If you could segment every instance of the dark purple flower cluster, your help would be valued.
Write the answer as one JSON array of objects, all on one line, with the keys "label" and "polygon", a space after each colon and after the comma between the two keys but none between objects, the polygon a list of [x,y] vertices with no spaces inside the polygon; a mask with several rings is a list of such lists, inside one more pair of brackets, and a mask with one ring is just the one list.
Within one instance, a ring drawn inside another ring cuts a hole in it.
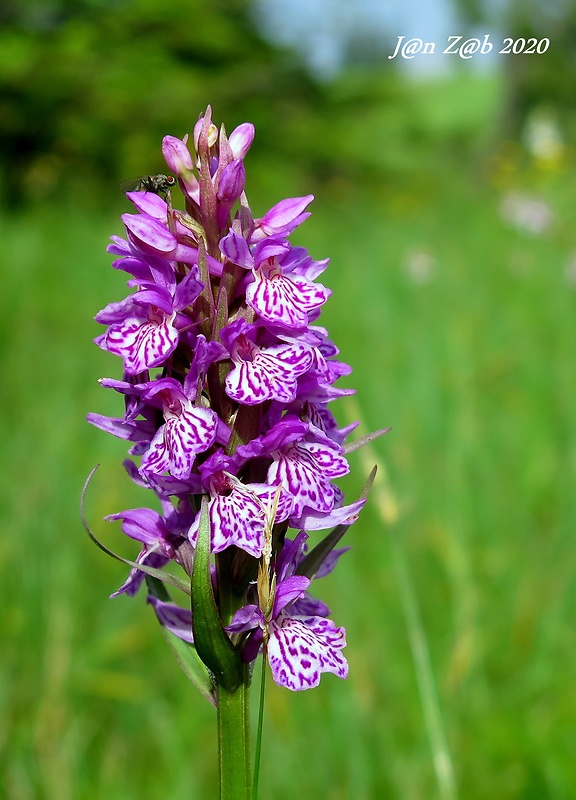
[{"label": "dark purple flower cluster", "polygon": [[[246,198],[244,158],[253,141],[254,127],[243,123],[229,135],[213,126],[210,109],[195,124],[193,142],[165,136],[163,155],[184,196],[184,211],[172,207],[171,197],[144,191],[127,193],[137,212],[123,215],[127,239],[113,237],[114,267],[129,273],[130,296],[101,310],[95,319],[108,327],[95,343],[124,360],[124,380],[103,379],[100,384],[124,395],[125,414],[117,419],[88,414],[90,423],[133,444],[129,453],[141,460],[124,462],[131,479],[157,494],[162,512],[140,507],[107,517],[121,522],[124,533],[142,543],[138,565],[160,569],[174,559],[190,574],[201,518],[201,500],[206,497],[211,551],[216,559],[226,556],[226,570],[213,568],[212,582],[218,599],[222,576],[232,583],[232,597],[241,598],[221,622],[245,661],[253,661],[264,644],[275,681],[295,691],[315,686],[325,670],[346,677],[345,632],[328,619],[329,609],[308,593],[312,578],[330,573],[343,550],[328,550],[310,578],[298,570],[305,557],[307,533],[353,523],[365,500],[346,505],[333,481],[350,471],[342,443],[354,426],[339,428],[328,404],[352,391],[334,387],[334,381],[350,372],[324,328],[315,323],[331,291],[317,280],[329,261],[314,261],[304,248],[290,245],[289,234],[308,217],[312,196],[282,200],[262,217],[254,219]],[[152,595],[148,596],[162,625],[184,640],[193,642],[191,611]],[[136,567],[115,594],[136,594],[144,579],[144,572]],[[261,580],[263,564],[269,581],[265,592]],[[296,530],[293,540],[286,535],[289,527]]]}]

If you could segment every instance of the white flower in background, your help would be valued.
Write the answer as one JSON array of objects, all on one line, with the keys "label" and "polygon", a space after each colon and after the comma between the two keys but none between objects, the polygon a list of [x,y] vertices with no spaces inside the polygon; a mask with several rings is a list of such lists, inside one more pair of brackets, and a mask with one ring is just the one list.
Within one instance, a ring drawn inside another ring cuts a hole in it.
[{"label": "white flower in background", "polygon": [[437,267],[437,261],[430,251],[424,248],[411,248],[406,252],[403,268],[407,276],[413,283],[422,285],[427,284],[432,280]]},{"label": "white flower in background", "polygon": [[553,112],[541,107],[533,110],[528,116],[525,124],[522,138],[530,154],[537,160],[545,162],[557,162],[563,156],[565,148],[561,129]]},{"label": "white flower in background", "polygon": [[503,220],[519,231],[535,235],[541,235],[550,228],[553,220],[553,213],[548,203],[541,198],[510,192],[503,198],[500,208],[500,213]]}]

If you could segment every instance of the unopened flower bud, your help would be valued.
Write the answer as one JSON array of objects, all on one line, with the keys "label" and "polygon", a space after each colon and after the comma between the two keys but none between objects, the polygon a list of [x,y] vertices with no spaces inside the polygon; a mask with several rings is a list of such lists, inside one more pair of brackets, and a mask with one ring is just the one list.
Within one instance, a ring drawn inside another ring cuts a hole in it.
[{"label": "unopened flower bud", "polygon": [[223,202],[230,205],[237,201],[244,189],[246,177],[245,168],[242,159],[237,159],[226,166],[223,170],[219,180],[217,194],[218,199]]},{"label": "unopened flower bud", "polygon": [[251,123],[241,123],[230,135],[228,141],[233,154],[234,158],[238,158],[243,159],[246,155],[250,148],[254,139],[255,129]]}]

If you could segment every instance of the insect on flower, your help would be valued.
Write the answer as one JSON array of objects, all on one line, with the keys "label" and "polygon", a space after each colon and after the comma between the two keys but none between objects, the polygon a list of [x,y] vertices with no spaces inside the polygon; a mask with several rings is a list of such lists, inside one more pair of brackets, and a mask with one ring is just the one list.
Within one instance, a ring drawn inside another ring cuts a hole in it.
[{"label": "insect on flower", "polygon": [[122,191],[134,191],[151,192],[157,194],[167,194],[171,188],[175,186],[177,182],[175,177],[171,175],[161,174],[151,175],[125,180],[121,185]]}]

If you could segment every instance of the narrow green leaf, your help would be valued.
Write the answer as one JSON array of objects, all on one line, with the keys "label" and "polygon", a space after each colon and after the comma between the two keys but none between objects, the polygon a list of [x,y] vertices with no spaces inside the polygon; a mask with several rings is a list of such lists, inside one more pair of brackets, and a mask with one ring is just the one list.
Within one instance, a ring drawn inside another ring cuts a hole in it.
[{"label": "narrow green leaf", "polygon": [[197,652],[203,662],[213,674],[217,682],[222,685],[229,691],[233,691],[243,680],[242,662],[222,625],[214,597],[210,572],[210,538],[207,500],[205,496],[202,501],[201,519],[196,546],[192,579],[192,606],[193,634]]},{"label": "narrow green leaf", "polygon": [[316,574],[319,568],[329,553],[336,545],[344,535],[349,526],[340,525],[335,528],[310,551],[300,563],[295,573],[312,579]]},{"label": "narrow green leaf", "polygon": [[[330,552],[338,543],[342,538],[350,526],[342,524],[337,526],[308,553],[297,568],[296,573],[312,579],[322,563]],[[359,499],[366,499],[376,476],[377,468],[378,467],[374,466],[367,479],[359,496]]]},{"label": "narrow green leaf", "polygon": [[88,534],[91,540],[104,552],[115,559],[131,567],[139,570],[150,576],[181,590],[189,596],[192,592],[187,582],[170,573],[142,564],[138,563],[122,557],[115,553],[98,540],[92,532],[85,526]]},{"label": "narrow green leaf", "polygon": [[83,526],[91,540],[104,552],[111,557],[143,572],[175,587],[190,595],[191,591],[189,586],[186,582],[171,574],[124,558],[115,553],[98,540],[91,530],[87,522],[85,514],[85,498],[88,487],[99,465],[96,465],[89,474],[81,493],[80,512]]},{"label": "narrow green leaf", "polygon": [[220,285],[217,299],[216,312],[213,331],[212,332],[212,338],[217,339],[219,336],[221,330],[225,327],[228,322],[228,316],[229,312],[228,307],[228,293],[226,287],[222,285]]},{"label": "narrow green leaf", "polygon": [[388,433],[391,429],[390,427],[382,429],[379,429],[373,432],[367,434],[345,445],[343,449],[345,454],[351,453],[365,445],[370,443],[384,434]]},{"label": "narrow green leaf", "polygon": [[[161,625],[162,633],[186,676],[200,692],[204,696],[214,705],[216,705],[212,682],[208,670],[198,655],[194,645],[181,639]],[[165,602],[170,602],[171,598],[163,584],[155,578],[145,577],[149,593]]]},{"label": "narrow green leaf", "polygon": [[200,658],[194,645],[179,638],[162,626],[163,635],[175,656],[178,663],[186,676],[199,691],[212,705],[216,706],[216,700],[213,691],[213,687],[211,679],[206,667]]}]

